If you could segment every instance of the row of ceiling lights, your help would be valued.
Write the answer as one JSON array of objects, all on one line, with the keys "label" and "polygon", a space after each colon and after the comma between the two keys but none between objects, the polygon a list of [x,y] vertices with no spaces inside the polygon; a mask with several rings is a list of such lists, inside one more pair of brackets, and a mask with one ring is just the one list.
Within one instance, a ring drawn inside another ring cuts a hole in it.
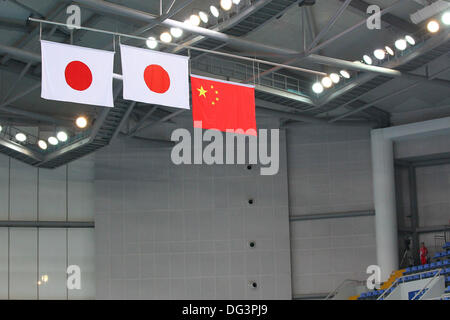
[{"label": "row of ceiling lights", "polygon": [[[319,94],[323,92],[325,88],[330,88],[333,84],[337,84],[340,80],[341,77],[348,79],[350,75],[347,71],[341,70],[339,75],[336,73],[332,73],[312,85],[312,89],[314,93]],[[396,40],[394,44],[395,48],[400,51],[404,51],[408,45],[414,46],[416,42],[412,36],[408,35],[403,38]],[[383,49],[377,49],[373,52],[373,56],[378,60],[381,61],[385,59],[387,55],[394,56],[395,54],[394,50],[388,46]],[[427,30],[431,33],[435,33],[439,31],[440,25],[438,21],[433,19],[428,22],[427,26]],[[371,56],[366,54],[363,57],[362,61],[354,61],[354,63],[361,63],[363,62],[369,65],[373,65],[373,60]],[[450,12],[448,11],[442,15],[441,21],[446,25],[450,25]]]},{"label": "row of ceiling lights", "polygon": [[[183,22],[194,26],[199,26],[202,22],[206,24],[209,20],[209,14],[203,11],[199,11],[198,14],[193,13],[189,18]],[[184,31],[180,28],[172,27],[169,31],[165,31],[160,34],[160,41],[166,43],[170,43],[173,38],[180,38]],[[233,5],[239,5],[241,0],[220,0],[220,7],[225,11],[229,11]],[[149,49],[154,49],[158,46],[158,42],[154,36],[147,38],[146,44]],[[212,16],[218,18],[220,14],[219,10],[215,5],[211,5],[209,9]]]},{"label": "row of ceiling lights", "polygon": [[[56,137],[55,136],[51,136],[47,139],[48,143],[52,145],[56,145],[60,142],[65,142],[68,140],[68,136],[66,132],[64,131],[61,131],[57,132]],[[87,118],[83,116],[79,116],[75,121],[76,126],[81,129],[85,128],[86,127],[88,122]],[[19,132],[15,134],[15,139],[20,142],[24,142],[28,139],[26,134],[22,132]],[[47,150],[48,146],[47,142],[41,139],[40,138],[37,143],[39,147],[43,150]],[[0,124],[0,132],[2,131],[2,127]]]}]

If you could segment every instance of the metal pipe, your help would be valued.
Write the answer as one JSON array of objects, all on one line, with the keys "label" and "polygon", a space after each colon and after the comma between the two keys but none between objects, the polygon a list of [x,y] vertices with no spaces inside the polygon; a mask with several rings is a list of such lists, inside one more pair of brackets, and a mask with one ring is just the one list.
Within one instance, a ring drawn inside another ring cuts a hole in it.
[{"label": "metal pipe", "polygon": [[376,211],[372,210],[366,210],[364,211],[353,211],[345,212],[327,213],[321,214],[299,215],[293,215],[289,217],[289,221],[300,221],[319,220],[325,219],[348,218],[356,217],[369,216],[374,216]]},{"label": "metal pipe", "polygon": [[95,222],[79,221],[20,221],[8,220],[6,221],[0,221],[0,227],[13,228],[95,228]]}]

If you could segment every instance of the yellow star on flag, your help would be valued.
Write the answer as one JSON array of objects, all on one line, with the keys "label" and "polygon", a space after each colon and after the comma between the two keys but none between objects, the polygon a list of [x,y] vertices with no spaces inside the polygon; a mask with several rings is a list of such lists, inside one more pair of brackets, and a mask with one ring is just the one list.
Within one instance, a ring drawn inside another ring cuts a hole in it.
[{"label": "yellow star on flag", "polygon": [[199,89],[198,87],[197,89],[199,92],[199,96],[202,96],[206,98],[206,95],[205,95],[207,91],[207,90],[204,89],[202,85]]}]

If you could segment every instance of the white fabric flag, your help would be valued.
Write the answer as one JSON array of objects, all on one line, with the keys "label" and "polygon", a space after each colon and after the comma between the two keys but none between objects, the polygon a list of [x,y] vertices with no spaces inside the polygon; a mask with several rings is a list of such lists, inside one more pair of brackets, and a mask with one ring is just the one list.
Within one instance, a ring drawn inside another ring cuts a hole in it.
[{"label": "white fabric flag", "polygon": [[41,40],[42,66],[42,80],[41,97],[46,99],[102,106],[113,107],[113,95],[112,91],[113,73],[114,52],[70,45]]},{"label": "white fabric flag", "polygon": [[123,95],[124,99],[185,109],[190,109],[189,100],[189,96],[188,57],[129,46],[120,44],[122,65],[123,83]]}]

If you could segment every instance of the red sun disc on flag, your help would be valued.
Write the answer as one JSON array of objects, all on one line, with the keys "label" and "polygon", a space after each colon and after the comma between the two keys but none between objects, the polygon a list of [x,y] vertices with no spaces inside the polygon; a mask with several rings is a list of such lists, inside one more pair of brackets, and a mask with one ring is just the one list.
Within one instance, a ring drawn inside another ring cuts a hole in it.
[{"label": "red sun disc on flag", "polygon": [[156,93],[164,93],[169,89],[170,85],[170,78],[168,72],[164,68],[159,65],[152,64],[146,67],[144,71],[144,80],[148,88],[152,91]]},{"label": "red sun disc on flag", "polygon": [[80,61],[72,61],[66,66],[65,71],[65,78],[68,85],[74,90],[83,91],[90,87],[93,78],[92,73],[89,67],[84,63]]}]

